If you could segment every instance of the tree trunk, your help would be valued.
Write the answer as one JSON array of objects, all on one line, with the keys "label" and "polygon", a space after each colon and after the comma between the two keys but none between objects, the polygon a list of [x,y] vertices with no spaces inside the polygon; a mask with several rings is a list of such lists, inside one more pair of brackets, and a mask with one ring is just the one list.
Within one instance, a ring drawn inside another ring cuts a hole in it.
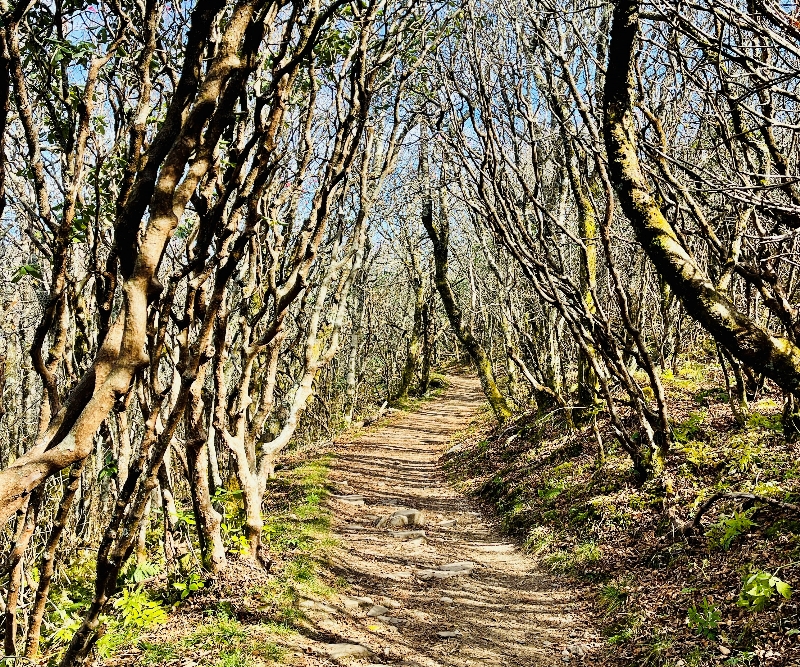
[{"label": "tree trunk", "polygon": [[203,566],[211,572],[216,573],[223,569],[226,564],[225,550],[220,531],[222,517],[214,508],[211,501],[209,478],[209,470],[208,447],[205,442],[198,442],[194,440],[190,446],[187,442],[187,460],[189,471],[190,487]]},{"label": "tree trunk", "polygon": [[187,431],[186,450],[190,487],[203,566],[213,573],[219,572],[226,564],[225,551],[220,530],[222,518],[212,505],[209,478],[209,464],[208,447],[209,433],[206,424],[206,414],[205,405],[202,395],[202,387],[195,385],[190,392],[185,422]]},{"label": "tree trunk", "polygon": [[6,656],[16,656],[17,614],[19,601],[24,585],[24,555],[35,528],[43,491],[39,488],[34,491],[23,511],[18,514],[18,524],[15,534],[14,543],[8,559],[8,565],[10,570],[4,622],[4,651]]},{"label": "tree trunk", "polygon": [[401,383],[396,398],[401,401],[407,399],[418,368],[422,349],[424,295],[424,287],[420,276],[415,276],[413,281],[414,299],[414,306],[413,323],[406,361],[401,377]]},{"label": "tree trunk", "polygon": [[84,461],[73,465],[63,493],[54,524],[39,565],[40,577],[30,618],[27,635],[25,655],[27,659],[32,659],[37,655],[44,612],[49,595],[50,587],[55,568],[55,558],[58,545],[69,516],[69,512],[79,485]]},{"label": "tree trunk", "polygon": [[790,339],[770,333],[736,307],[733,302],[717,289],[696,260],[681,243],[675,231],[654,201],[637,156],[638,146],[634,116],[635,55],[639,24],[639,2],[635,0],[620,0],[614,10],[604,101],[604,134],[612,182],[618,194],[622,208],[635,231],[637,238],[660,274],[668,283],[687,311],[722,345],[746,365],[768,376],[788,393],[800,392],[800,348]]},{"label": "tree trunk", "polygon": [[456,336],[470,356],[479,376],[483,390],[499,422],[504,422],[512,415],[512,411],[506,399],[497,386],[491,362],[483,347],[468,328],[464,325],[462,312],[457,302],[448,278],[449,223],[445,206],[445,196],[443,185],[440,191],[441,205],[438,225],[434,224],[432,200],[430,193],[426,153],[426,141],[421,141],[420,166],[424,190],[422,212],[422,223],[432,242],[435,265],[435,283],[452,328]]},{"label": "tree trunk", "polygon": [[434,334],[432,330],[433,320],[433,296],[425,302],[422,312],[422,330],[423,334],[422,347],[422,361],[420,377],[419,392],[422,396],[428,392],[430,383],[434,341]]}]

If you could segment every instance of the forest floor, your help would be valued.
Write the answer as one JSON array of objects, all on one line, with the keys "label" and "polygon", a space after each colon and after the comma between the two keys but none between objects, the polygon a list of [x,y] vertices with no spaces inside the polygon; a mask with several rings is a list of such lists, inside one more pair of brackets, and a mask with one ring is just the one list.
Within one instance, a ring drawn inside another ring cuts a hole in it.
[{"label": "forest floor", "polygon": [[447,448],[486,407],[477,379],[450,375],[449,386],[439,398],[419,403],[413,411],[400,413],[359,434],[342,436],[332,449],[292,469],[291,462],[271,495],[275,519],[267,528],[276,562],[270,575],[235,559],[228,571],[177,607],[167,621],[118,649],[105,665],[140,665],[238,667],[278,663],[314,667],[342,664],[389,664],[410,667],[589,664],[598,643],[581,612],[585,605],[566,578],[546,573],[512,541],[501,538],[500,526],[479,512],[479,506],[449,485],[437,462]]},{"label": "forest floor", "polygon": [[[661,379],[667,395],[674,440],[665,461],[664,479],[669,480],[669,506],[683,520],[692,520],[707,500],[733,494],[705,511],[691,540],[676,535],[664,507],[664,486],[653,481],[640,483],[628,456],[617,443],[607,415],[599,414],[596,425],[605,445],[603,457],[590,422],[570,428],[560,410],[520,413],[499,429],[489,413],[481,413],[450,447],[439,463],[457,490],[490,506],[508,539],[520,539],[527,555],[552,576],[572,582],[572,588],[603,640],[593,646],[592,663],[609,667],[797,667],[800,663],[800,518],[792,509],[800,498],[800,443],[786,441],[781,424],[781,393],[769,384],[750,400],[748,414],[741,424],[733,418],[722,372],[711,356],[683,360],[675,372],[665,371]],[[770,500],[794,505],[770,505]]]}]

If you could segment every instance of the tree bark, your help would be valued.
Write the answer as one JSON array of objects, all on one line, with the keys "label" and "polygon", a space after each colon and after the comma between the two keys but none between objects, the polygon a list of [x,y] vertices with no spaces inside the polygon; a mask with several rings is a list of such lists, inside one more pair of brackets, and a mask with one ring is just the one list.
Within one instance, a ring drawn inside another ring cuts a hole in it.
[{"label": "tree bark", "polygon": [[57,548],[66,525],[75,495],[79,485],[84,465],[83,461],[72,466],[62,497],[53,527],[40,562],[40,576],[27,633],[25,655],[27,659],[32,659],[37,655],[40,639],[41,628],[46,604],[49,596],[50,586],[55,569],[55,559]]}]

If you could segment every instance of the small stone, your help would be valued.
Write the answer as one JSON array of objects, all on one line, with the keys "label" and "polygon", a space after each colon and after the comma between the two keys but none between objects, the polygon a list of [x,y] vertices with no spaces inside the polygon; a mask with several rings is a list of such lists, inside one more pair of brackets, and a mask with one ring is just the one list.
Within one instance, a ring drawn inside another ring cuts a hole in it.
[{"label": "small stone", "polygon": [[470,574],[473,570],[436,570],[433,574],[433,578],[438,579],[445,579],[463,574]]},{"label": "small stone", "polygon": [[459,572],[467,570],[471,571],[475,567],[475,563],[468,561],[462,561],[460,562],[455,562],[443,565],[439,567],[439,570],[446,571],[450,571]]},{"label": "small stone", "polygon": [[406,619],[402,619],[397,617],[382,615],[377,617],[377,619],[383,622],[393,625],[401,625],[407,622]]},{"label": "small stone", "polygon": [[352,657],[353,658],[365,658],[372,655],[372,651],[366,647],[356,644],[339,643],[337,644],[324,644],[321,650],[324,654],[331,658],[335,659]]},{"label": "small stone", "polygon": [[417,577],[422,580],[425,581],[432,579],[445,579],[465,574],[471,573],[472,570],[461,570],[457,571],[449,570],[437,570],[425,569],[417,572]]},{"label": "small stone", "polygon": [[305,599],[300,601],[298,605],[301,608],[305,609],[321,611],[325,613],[332,614],[337,612],[337,609],[322,602],[317,601],[309,599]]},{"label": "small stone", "polygon": [[344,608],[349,611],[356,611],[361,607],[365,607],[373,605],[373,601],[370,597],[348,596],[342,596],[341,599]]},{"label": "small stone", "polygon": [[730,654],[731,650],[728,648],[724,646],[720,645],[719,650],[721,654],[726,656]]},{"label": "small stone", "polygon": [[453,603],[453,599],[449,597],[444,596],[440,598],[440,600],[441,602],[447,604],[452,604]]},{"label": "small stone", "polygon": [[570,645],[569,645],[568,649],[571,654],[576,656],[582,659],[586,656],[586,650],[581,644],[575,643]]},{"label": "small stone", "polygon": [[386,599],[383,605],[391,609],[399,609],[403,606],[400,602],[394,601],[396,600]]},{"label": "small stone", "polygon": [[409,521],[407,517],[402,515],[395,515],[388,518],[386,522],[386,525],[393,528],[402,527],[408,525]]},{"label": "small stone", "polygon": [[367,612],[367,616],[372,617],[376,617],[381,616],[386,614],[389,610],[388,608],[380,605],[375,605]]},{"label": "small stone", "polygon": [[457,631],[438,631],[437,634],[438,637],[444,639],[455,638],[461,636],[461,632]]},{"label": "small stone", "polygon": [[418,530],[416,531],[397,531],[391,534],[393,537],[400,540],[413,540],[416,538],[423,538],[427,536],[424,530]]},{"label": "small stone", "polygon": [[365,505],[365,500],[364,495],[352,494],[350,495],[332,495],[331,497],[338,501],[346,504],[355,505]]},{"label": "small stone", "polygon": [[565,662],[569,662],[571,658],[571,654],[569,650],[565,648],[562,652],[562,660]]},{"label": "small stone", "polygon": [[404,509],[396,511],[393,515],[395,517],[401,516],[406,518],[407,525],[423,525],[425,520],[424,512],[416,509]]},{"label": "small stone", "polygon": [[450,528],[455,526],[457,522],[455,519],[450,519],[452,520],[448,520],[442,521],[436,524],[437,527],[444,528]]}]

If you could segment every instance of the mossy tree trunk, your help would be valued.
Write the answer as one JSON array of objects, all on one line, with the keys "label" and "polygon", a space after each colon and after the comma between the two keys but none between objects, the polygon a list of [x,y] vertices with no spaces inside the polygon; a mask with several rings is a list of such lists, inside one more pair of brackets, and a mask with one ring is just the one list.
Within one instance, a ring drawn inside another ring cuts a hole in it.
[{"label": "mossy tree trunk", "polygon": [[430,386],[432,363],[435,340],[433,329],[434,303],[432,294],[431,297],[425,301],[422,311],[422,362],[420,374],[420,378],[419,391],[421,395],[426,394]]},{"label": "mossy tree trunk", "polygon": [[688,312],[728,351],[747,366],[766,375],[790,394],[800,392],[800,348],[789,338],[771,333],[742,311],[723,293],[717,289],[706,273],[680,241],[676,233],[655,202],[637,156],[638,145],[634,117],[633,89],[635,78],[635,54],[639,23],[639,2],[635,0],[621,0],[614,8],[604,99],[604,135],[612,182],[618,194],[621,206],[642,245],[658,272],[669,285]]},{"label": "mossy tree trunk", "polygon": [[424,285],[420,269],[420,264],[418,248],[412,248],[411,282],[414,295],[414,306],[413,321],[406,360],[401,377],[400,385],[396,398],[401,401],[407,399],[415,378],[420,362],[423,344],[423,310],[425,305]]},{"label": "mossy tree trunk", "polygon": [[494,375],[492,364],[482,345],[464,323],[463,313],[459,306],[448,277],[449,231],[449,223],[446,207],[444,186],[440,186],[440,207],[438,224],[434,223],[432,199],[429,184],[427,159],[425,155],[427,147],[423,138],[420,156],[420,169],[423,188],[422,223],[433,245],[433,252],[435,267],[435,284],[454,333],[469,355],[477,371],[484,392],[498,420],[502,423],[512,415],[511,407],[497,385]]}]

